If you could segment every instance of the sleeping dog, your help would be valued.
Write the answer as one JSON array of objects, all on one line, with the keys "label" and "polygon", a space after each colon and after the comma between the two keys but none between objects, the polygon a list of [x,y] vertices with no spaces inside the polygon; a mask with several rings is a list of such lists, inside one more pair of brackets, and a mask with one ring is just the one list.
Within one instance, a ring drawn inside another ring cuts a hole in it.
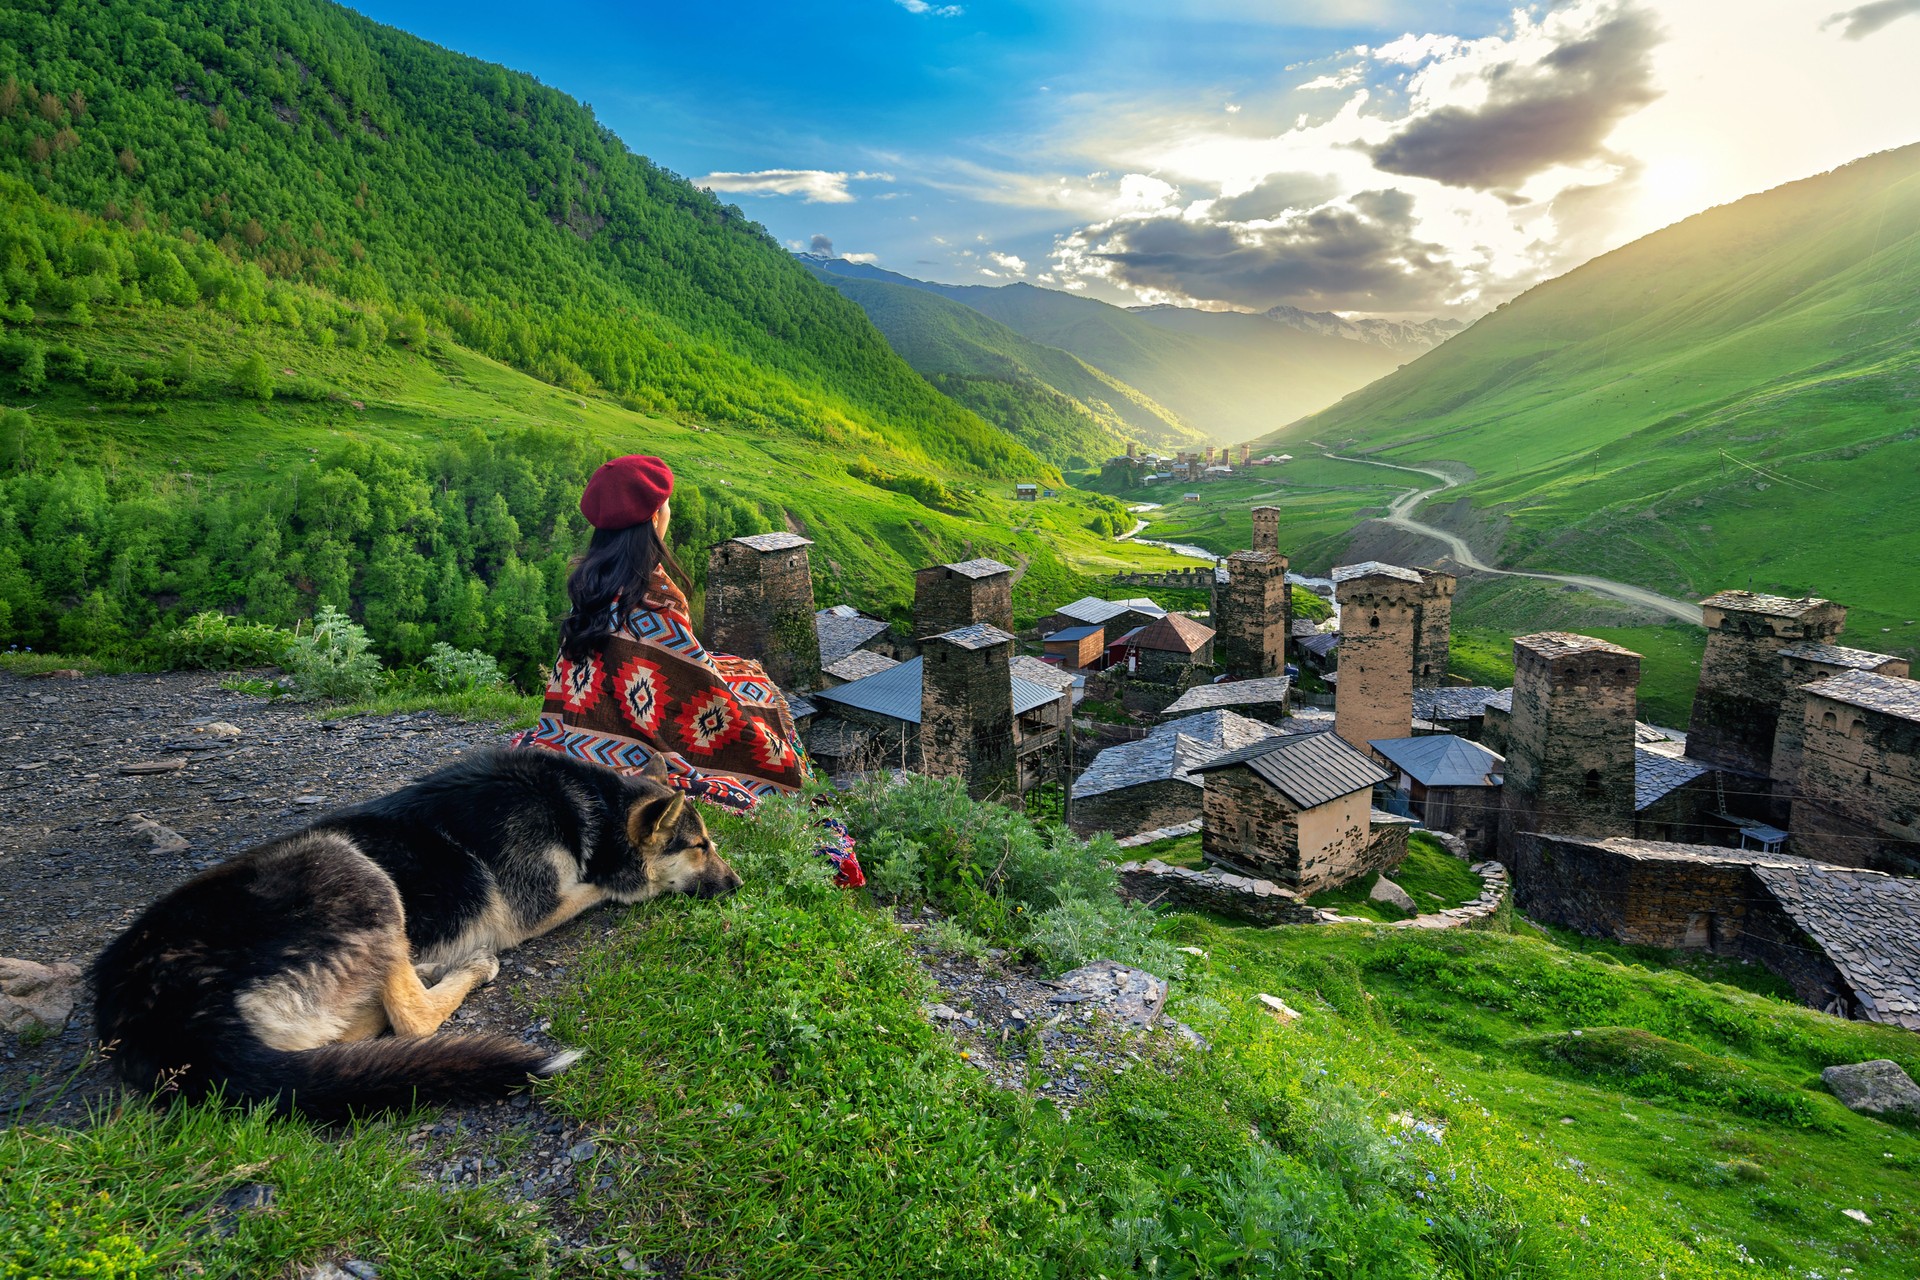
[{"label": "sleeping dog", "polygon": [[122,1080],[192,1100],[220,1087],[234,1100],[268,1102],[318,1118],[425,1103],[489,1100],[569,1066],[578,1053],[551,1053],[501,1035],[433,1035],[470,992],[498,973],[497,953],[553,929],[602,901],[637,902],[664,894],[722,895],[742,880],[718,854],[697,810],[658,777],[625,776],[545,749],[478,753],[391,795],[335,813],[204,872],[154,904],[102,953],[92,968],[98,1029]]}]

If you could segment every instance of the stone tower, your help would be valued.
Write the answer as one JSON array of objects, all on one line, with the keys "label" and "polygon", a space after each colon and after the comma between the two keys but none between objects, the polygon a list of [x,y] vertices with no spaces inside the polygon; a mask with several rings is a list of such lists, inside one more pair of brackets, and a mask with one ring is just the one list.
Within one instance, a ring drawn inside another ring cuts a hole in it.
[{"label": "stone tower", "polygon": [[1730,589],[1701,601],[1708,637],[1689,725],[1686,755],[1702,762],[1763,775],[1768,773],[1781,709],[1795,688],[1780,652],[1792,646],[1829,643],[1845,625],[1846,607],[1818,598],[1792,599]]},{"label": "stone tower", "polygon": [[1285,579],[1289,558],[1276,551],[1251,550],[1237,553],[1227,559],[1228,581],[1214,584],[1212,616],[1216,637],[1214,653],[1216,665],[1241,678],[1275,677],[1284,674],[1286,645],[1291,625],[1291,594]]},{"label": "stone tower", "polygon": [[1332,573],[1341,621],[1334,732],[1363,754],[1370,754],[1369,740],[1404,738],[1412,733],[1413,669],[1416,623],[1423,587],[1421,576],[1412,570],[1373,561],[1336,568]]},{"label": "stone tower", "polygon": [[928,637],[922,643],[921,770],[930,777],[960,777],[975,800],[1017,795],[1017,784],[1010,662],[1014,637],[995,626],[979,624]]},{"label": "stone tower", "polygon": [[1278,522],[1281,512],[1281,508],[1270,506],[1260,506],[1252,509],[1252,550],[1278,554]]},{"label": "stone tower", "polygon": [[1432,568],[1416,569],[1423,582],[1416,621],[1412,671],[1415,688],[1444,687],[1450,658],[1450,635],[1451,601],[1458,582],[1454,575]]},{"label": "stone tower", "polygon": [[809,691],[820,686],[820,661],[808,551],[811,541],[786,531],[733,538],[712,548],[708,567],[705,616],[706,639],[711,649],[760,660],[769,677],[784,690]]},{"label": "stone tower", "polygon": [[1896,679],[1909,678],[1911,668],[1908,659],[1823,643],[1789,645],[1779,653],[1790,692],[1780,707],[1768,773],[1773,781],[1773,803],[1769,815],[1776,826],[1787,826],[1790,802],[1797,793],[1802,768],[1807,696],[1819,682],[1856,670]]},{"label": "stone tower", "polygon": [[1635,809],[1635,724],[1640,655],[1600,639],[1550,631],[1514,639],[1515,673],[1506,751],[1500,855],[1507,859],[1522,833],[1547,833],[1597,838],[1632,835]]},{"label": "stone tower", "polygon": [[1011,587],[1013,568],[993,559],[975,559],[969,561],[923,568],[915,572],[914,637],[922,638],[978,624],[989,624],[1007,632],[1012,630]]}]

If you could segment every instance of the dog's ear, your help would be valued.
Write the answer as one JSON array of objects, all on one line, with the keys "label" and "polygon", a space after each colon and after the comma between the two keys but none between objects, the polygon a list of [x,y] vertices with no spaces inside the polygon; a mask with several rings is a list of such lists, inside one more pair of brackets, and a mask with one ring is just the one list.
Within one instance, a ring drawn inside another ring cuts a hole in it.
[{"label": "dog's ear", "polygon": [[629,811],[627,830],[629,841],[635,849],[645,852],[662,846],[677,826],[683,814],[686,802],[685,795],[670,790],[664,794],[650,796],[636,801]]},{"label": "dog's ear", "polygon": [[665,784],[669,776],[663,752],[655,752],[650,754],[646,763],[643,767],[640,776]]}]

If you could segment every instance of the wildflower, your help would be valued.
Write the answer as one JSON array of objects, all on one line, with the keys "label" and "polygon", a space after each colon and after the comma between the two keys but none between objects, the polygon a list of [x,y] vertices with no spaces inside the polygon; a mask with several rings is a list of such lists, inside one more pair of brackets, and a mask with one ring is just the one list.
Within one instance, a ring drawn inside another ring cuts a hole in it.
[{"label": "wildflower", "polygon": [[1432,1185],[1437,1181],[1435,1173],[1429,1171],[1426,1176],[1426,1180],[1429,1185]]}]

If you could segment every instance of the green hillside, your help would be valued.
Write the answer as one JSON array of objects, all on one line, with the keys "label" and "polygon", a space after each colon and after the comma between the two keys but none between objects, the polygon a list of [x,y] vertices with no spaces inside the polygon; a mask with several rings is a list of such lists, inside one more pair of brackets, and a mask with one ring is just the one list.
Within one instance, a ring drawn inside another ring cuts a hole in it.
[{"label": "green hillside", "polygon": [[[853,446],[877,445],[1007,476],[1033,468],[1032,456],[916,378],[853,306],[819,284],[746,216],[631,152],[581,104],[525,76],[444,50],[320,0],[83,0],[51,14],[14,6],[0,12],[0,172],[22,177],[49,199],[130,227],[163,229],[262,269],[270,280],[312,283],[357,306],[420,312],[464,345],[571,391],[604,390],[640,409],[694,414]],[[79,286],[33,301],[59,307],[98,301]],[[170,275],[161,300],[194,301],[194,282]],[[284,307],[269,289],[247,317]],[[10,275],[8,297],[27,297],[29,281]]]},{"label": "green hillside", "polygon": [[859,278],[906,285],[959,301],[1036,342],[1067,351],[1094,368],[1136,389],[1215,441],[1239,440],[1273,429],[1274,425],[1317,410],[1394,369],[1404,357],[1381,347],[1308,333],[1275,323],[1270,342],[1251,350],[1244,341],[1222,339],[1215,333],[1184,332],[1097,300],[1021,283],[1002,286],[955,286],[918,281],[876,268],[835,261],[829,269]]},{"label": "green hillside", "polygon": [[1452,522],[1461,529],[1498,529],[1484,549],[1508,566],[1594,573],[1683,597],[1731,586],[1835,598],[1852,606],[1848,639],[1873,648],[1913,653],[1916,611],[1909,568],[1920,553],[1920,530],[1911,519],[1912,479],[1920,470],[1920,145],[1881,154],[1687,219],[1530,291],[1409,366],[1268,439],[1298,453],[1310,443],[1399,462],[1453,463],[1474,475],[1459,491],[1480,517]]},{"label": "green hillside", "polygon": [[847,275],[823,266],[813,266],[820,278],[859,305],[898,353],[937,386],[1052,461],[1081,470],[1122,449],[1129,439],[1157,448],[1174,449],[1204,443],[1204,437],[1142,393],[1060,349],[1035,342],[966,305],[911,285]]}]

